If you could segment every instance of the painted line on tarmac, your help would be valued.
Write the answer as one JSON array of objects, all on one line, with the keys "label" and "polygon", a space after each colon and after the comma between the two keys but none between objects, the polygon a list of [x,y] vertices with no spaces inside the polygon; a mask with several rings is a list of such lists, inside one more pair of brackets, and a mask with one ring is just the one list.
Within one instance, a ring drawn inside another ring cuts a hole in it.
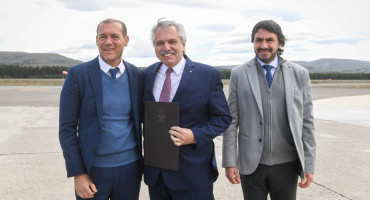
[{"label": "painted line on tarmac", "polygon": [[21,89],[18,91],[46,91],[50,89],[48,89]]},{"label": "painted line on tarmac", "polygon": [[369,153],[370,153],[370,150],[363,150],[364,152]]},{"label": "painted line on tarmac", "polygon": [[340,196],[349,200],[355,200],[353,199],[352,199],[334,190],[330,188],[318,183],[314,181],[313,180],[313,184],[317,185],[334,193]]}]

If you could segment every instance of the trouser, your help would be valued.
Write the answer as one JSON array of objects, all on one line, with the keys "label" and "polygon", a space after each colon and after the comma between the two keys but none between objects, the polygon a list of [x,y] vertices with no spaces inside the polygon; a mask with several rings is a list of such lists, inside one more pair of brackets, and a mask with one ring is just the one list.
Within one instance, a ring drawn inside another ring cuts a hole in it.
[{"label": "trouser", "polygon": [[296,200],[296,195],[298,180],[298,176],[301,169],[299,160],[291,162],[280,164],[268,166],[268,165],[259,164],[256,170],[252,174],[246,175],[241,175],[241,182],[244,198],[246,200],[266,200],[269,192],[271,200]]},{"label": "trouser", "polygon": [[202,188],[198,188],[189,190],[173,190],[168,187],[165,183],[162,177],[162,174],[160,174],[158,179],[155,185],[149,187],[149,191],[150,199],[153,200],[214,200],[213,189],[213,183],[208,186]]},{"label": "trouser", "polygon": [[[134,162],[126,165],[115,167],[98,167],[92,166],[90,173],[90,177],[92,181],[95,185],[98,192],[94,196],[93,200],[109,200],[107,199],[116,200],[138,200],[141,182],[141,175],[139,167],[139,160]],[[83,199],[76,195],[76,200],[81,200]]]}]

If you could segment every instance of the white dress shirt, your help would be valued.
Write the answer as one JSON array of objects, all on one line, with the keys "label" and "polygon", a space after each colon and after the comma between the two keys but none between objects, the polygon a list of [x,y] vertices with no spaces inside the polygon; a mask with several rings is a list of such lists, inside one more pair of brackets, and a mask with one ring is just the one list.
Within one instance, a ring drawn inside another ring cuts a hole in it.
[{"label": "white dress shirt", "polygon": [[[179,85],[185,66],[186,62],[185,58],[182,58],[182,59],[177,65],[172,68],[173,70],[171,74],[170,75],[171,79],[171,83],[170,102],[171,102],[175,95]],[[153,89],[153,94],[157,103],[159,100],[162,89],[166,76],[166,72],[168,68],[168,67],[163,64],[162,64],[156,74]]]},{"label": "white dress shirt", "polygon": [[[114,67],[113,67],[106,63],[100,56],[100,54],[98,58],[99,62],[100,68],[102,71],[110,76],[111,76],[111,74],[109,70],[112,68],[116,68]],[[121,61],[119,65],[117,66],[119,69],[116,75],[116,79],[117,78],[122,74],[123,74],[125,70],[125,66],[123,64],[122,58]]]},{"label": "white dress shirt", "polygon": [[[267,64],[263,63],[257,56],[257,60],[261,66],[265,65],[269,65],[272,66],[271,71],[272,77],[274,77],[274,74],[278,66],[278,56],[276,56],[276,57],[271,63]],[[267,72],[263,67],[264,70],[265,76]]]}]

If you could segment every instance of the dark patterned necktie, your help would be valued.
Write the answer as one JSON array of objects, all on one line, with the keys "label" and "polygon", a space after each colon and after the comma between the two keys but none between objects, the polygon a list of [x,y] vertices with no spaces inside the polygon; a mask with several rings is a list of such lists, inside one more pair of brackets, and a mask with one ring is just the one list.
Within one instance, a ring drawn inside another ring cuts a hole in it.
[{"label": "dark patterned necktie", "polygon": [[266,70],[266,78],[269,88],[271,87],[272,79],[273,79],[271,71],[272,66],[270,65],[265,65],[261,66]]},{"label": "dark patterned necktie", "polygon": [[164,82],[160,96],[159,102],[169,102],[170,100],[171,84],[171,79],[170,75],[173,70],[172,68],[168,68],[166,72],[166,78]]}]

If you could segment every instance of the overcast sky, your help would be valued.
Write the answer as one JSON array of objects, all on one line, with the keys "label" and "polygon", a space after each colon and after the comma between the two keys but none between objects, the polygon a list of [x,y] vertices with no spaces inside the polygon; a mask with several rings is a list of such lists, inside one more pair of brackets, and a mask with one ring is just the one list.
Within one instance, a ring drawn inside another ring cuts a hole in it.
[{"label": "overcast sky", "polygon": [[259,20],[274,19],[282,28],[283,32],[288,39],[283,56],[289,60],[310,61],[322,58],[338,58],[370,61],[370,13],[369,9],[370,3],[366,0],[271,0],[258,1],[236,0],[120,0],[6,0],[0,0],[0,51],[18,51],[34,53],[57,53],[77,60],[86,61],[93,59],[99,54],[95,43],[96,27],[99,22],[107,18],[114,18],[122,20],[127,25],[130,42],[123,54],[124,59],[138,66],[146,66],[158,61],[155,56],[150,37],[151,28],[155,25],[158,19],[163,17],[183,24],[186,30],[188,39],[186,45],[187,55],[194,61],[201,62],[217,66],[222,65],[236,65],[246,62],[254,57],[253,46],[250,40],[251,29]]}]

